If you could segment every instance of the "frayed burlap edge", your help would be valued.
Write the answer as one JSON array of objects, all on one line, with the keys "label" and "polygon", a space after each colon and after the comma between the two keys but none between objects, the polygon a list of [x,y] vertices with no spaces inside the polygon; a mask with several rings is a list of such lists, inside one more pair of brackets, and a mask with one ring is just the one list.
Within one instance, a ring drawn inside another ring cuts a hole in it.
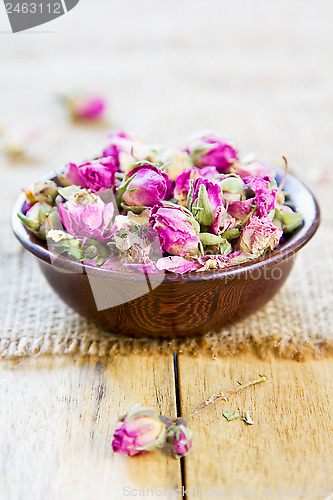
[{"label": "frayed burlap edge", "polygon": [[243,352],[252,352],[262,359],[266,359],[272,356],[300,361],[304,361],[308,359],[319,359],[333,354],[333,341],[318,337],[318,339],[304,339],[300,345],[298,341],[284,341],[273,335],[266,338],[264,343],[257,339],[251,337],[245,338],[241,342],[237,342],[230,338],[211,334],[197,339],[188,339],[184,341],[176,340],[158,340],[117,337],[112,337],[108,339],[87,339],[84,334],[77,334],[73,333],[65,336],[58,335],[34,338],[24,337],[14,340],[2,338],[0,344],[0,358],[5,359],[13,359],[24,357],[35,357],[41,355],[70,355],[75,358],[82,357],[111,357],[117,355],[150,355],[159,354],[170,355],[174,353],[191,355],[206,354],[214,358],[229,355],[233,356]]}]

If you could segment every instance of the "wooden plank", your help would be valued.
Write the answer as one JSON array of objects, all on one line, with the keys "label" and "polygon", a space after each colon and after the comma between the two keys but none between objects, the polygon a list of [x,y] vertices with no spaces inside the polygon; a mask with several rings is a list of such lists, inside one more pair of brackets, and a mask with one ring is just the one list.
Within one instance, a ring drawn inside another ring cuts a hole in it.
[{"label": "wooden plank", "polygon": [[[325,499],[333,489],[333,359],[300,363],[276,359],[265,361],[244,354],[234,357],[228,357],[215,360],[205,357],[195,358],[183,355],[179,356],[180,397],[183,415],[209,396],[232,388],[237,385],[237,381],[246,382],[262,374],[267,375],[268,381],[246,389],[226,402],[218,402],[212,407],[189,419],[189,424],[195,435],[192,451],[185,460],[185,484],[187,488],[192,487],[191,499],[202,498],[205,491],[216,488],[223,498],[302,498]],[[239,419],[228,422],[222,415],[222,411],[238,409],[249,411],[256,424],[249,426]]]},{"label": "wooden plank", "polygon": [[[161,487],[167,490],[181,487],[180,462],[166,456],[159,452],[140,457],[130,458],[114,454],[111,448],[112,434],[117,416],[124,413],[135,403],[149,405],[166,415],[175,415],[175,383],[172,357],[160,356],[117,356],[105,363],[91,362],[80,366],[68,358],[41,358],[25,360],[15,367],[7,362],[0,363],[0,423],[1,427],[0,470],[0,498],[8,500],[29,499],[114,499],[122,498],[127,491]],[[172,498],[171,493],[164,498]]]}]

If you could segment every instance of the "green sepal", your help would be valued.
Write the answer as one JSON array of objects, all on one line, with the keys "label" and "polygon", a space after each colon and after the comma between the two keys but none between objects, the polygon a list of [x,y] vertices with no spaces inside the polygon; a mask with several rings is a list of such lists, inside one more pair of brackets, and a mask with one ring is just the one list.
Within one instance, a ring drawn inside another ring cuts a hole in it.
[{"label": "green sepal", "polygon": [[213,245],[217,245],[225,242],[226,240],[225,238],[211,233],[208,233],[204,232],[206,233],[200,233],[199,236],[200,239],[203,244],[203,245],[208,246]]},{"label": "green sepal", "polygon": [[244,183],[242,179],[238,176],[228,176],[223,179],[219,182],[219,186],[220,185],[222,190],[231,193],[243,193],[244,189]]},{"label": "green sepal", "polygon": [[[81,241],[77,239],[73,238],[74,239],[62,239],[61,241],[57,242],[52,241],[52,245],[48,245],[53,248],[57,249],[58,253],[61,254],[66,252],[68,255],[72,256],[78,260],[81,261],[83,260],[83,256],[82,252]],[[58,249],[63,249],[61,250]]]},{"label": "green sepal", "polygon": [[204,185],[201,183],[199,190],[197,198],[192,205],[191,209],[194,217],[200,225],[209,226],[213,223],[213,216],[209,199],[207,191]]},{"label": "green sepal", "polygon": [[123,202],[120,203],[121,208],[127,212],[130,211],[134,213],[135,214],[140,214],[145,210],[149,208],[150,207],[142,206],[130,206],[126,204]]},{"label": "green sepal", "polygon": [[[44,240],[46,236],[45,223],[48,216],[57,212],[52,206],[45,202],[40,205],[37,212],[35,208],[34,218],[28,217],[21,212],[17,214],[20,219],[27,228],[27,229],[31,231],[38,237]],[[34,206],[38,206],[34,204],[31,210],[33,210]]]},{"label": "green sepal", "polygon": [[233,249],[232,246],[229,241],[225,239],[224,242],[220,243],[219,248],[221,256],[222,255],[227,255],[231,253],[232,253]]},{"label": "green sepal", "polygon": [[194,145],[190,146],[190,155],[192,159],[207,153],[211,151],[217,147],[219,143],[214,143],[210,144],[202,142],[199,140],[194,143]]},{"label": "green sepal", "polygon": [[244,228],[246,225],[248,221],[251,217],[256,211],[258,207],[257,206],[256,204],[252,204],[251,206],[251,210],[250,212],[241,223],[239,227],[242,228]]},{"label": "green sepal", "polygon": [[62,187],[58,189],[58,193],[67,201],[73,198],[74,198],[75,195],[83,189],[79,186],[73,185],[69,185],[71,186],[63,187]]},{"label": "green sepal", "polygon": [[193,179],[191,179],[190,182],[189,190],[187,200],[187,209],[190,210],[191,210],[192,201],[193,197],[194,185]]},{"label": "green sepal", "polygon": [[239,237],[241,232],[240,229],[236,228],[232,228],[220,234],[227,240],[230,241],[235,239]]},{"label": "green sepal", "polygon": [[55,209],[50,205],[46,203],[42,203],[42,204],[39,209],[38,214],[38,220],[40,223],[44,223],[48,215],[55,211]]},{"label": "green sepal", "polygon": [[277,227],[281,229],[283,228],[283,224],[281,218],[276,216],[275,216],[273,220],[272,221]]},{"label": "green sepal", "polygon": [[17,215],[26,227],[29,230],[35,233],[39,232],[38,231],[39,223],[27,217],[23,213],[19,212]]},{"label": "green sepal", "polygon": [[301,226],[303,222],[303,218],[300,213],[294,212],[283,212],[281,218],[283,231],[288,233],[292,232],[300,226]]},{"label": "green sepal", "polygon": [[82,252],[83,260],[87,261],[88,260],[95,260],[97,266],[101,266],[105,261],[109,255],[108,249],[101,243],[93,239],[88,239],[85,243],[84,247],[82,248]]},{"label": "green sepal", "polygon": [[117,189],[117,194],[122,197],[128,188],[129,185],[137,174],[135,173],[121,184]]}]

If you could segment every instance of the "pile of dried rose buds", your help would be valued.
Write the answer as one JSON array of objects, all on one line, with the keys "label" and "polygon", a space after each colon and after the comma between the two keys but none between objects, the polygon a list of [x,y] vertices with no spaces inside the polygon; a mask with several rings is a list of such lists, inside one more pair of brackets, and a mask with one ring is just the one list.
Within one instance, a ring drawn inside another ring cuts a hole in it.
[{"label": "pile of dried rose buds", "polygon": [[276,248],[291,233],[302,224],[302,216],[293,209],[291,202],[283,191],[283,183],[277,186],[274,169],[258,160],[242,157],[238,151],[215,134],[201,134],[189,140],[183,149],[171,149],[147,145],[139,139],[122,132],[109,134],[109,143],[98,159],[79,164],[69,163],[54,181],[39,181],[26,190],[27,201],[19,216],[28,229],[46,241],[53,251],[86,264],[112,270],[155,273],[168,271],[178,273],[224,268],[255,259]]},{"label": "pile of dried rose buds", "polygon": [[188,427],[185,418],[173,419],[158,415],[153,409],[147,408],[140,405],[135,405],[128,414],[118,419],[121,424],[115,432],[113,437],[112,446],[114,452],[134,456],[152,451],[160,448],[165,452],[176,458],[180,458],[186,455],[192,446],[192,433]]}]

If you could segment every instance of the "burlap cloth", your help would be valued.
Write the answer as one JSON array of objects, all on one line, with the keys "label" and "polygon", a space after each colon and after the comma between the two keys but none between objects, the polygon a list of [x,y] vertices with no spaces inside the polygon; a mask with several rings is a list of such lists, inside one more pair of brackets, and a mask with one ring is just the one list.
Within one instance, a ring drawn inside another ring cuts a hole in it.
[{"label": "burlap cloth", "polygon": [[[286,358],[303,359],[309,356],[320,357],[333,352],[333,243],[331,194],[333,187],[333,101],[332,94],[333,74],[331,68],[333,40],[331,25],[333,6],[328,2],[295,1],[291,4],[285,0],[269,7],[265,1],[228,3],[212,0],[209,9],[203,12],[199,2],[181,5],[174,0],[156,10],[155,2],[146,2],[144,7],[131,0],[125,6],[101,1],[101,11],[92,11],[91,3],[83,2],[65,19],[55,22],[55,33],[41,33],[34,35],[6,35],[8,43],[0,45],[2,59],[1,94],[1,114],[4,127],[10,125],[39,126],[42,133],[33,145],[26,160],[13,162],[1,156],[0,267],[0,355],[5,358],[44,354],[110,356],[116,353],[147,353],[180,351],[194,353],[208,352],[214,355],[234,354],[245,349],[254,349],[262,356],[272,353]],[[291,275],[280,293],[262,310],[220,332],[211,333],[200,340],[188,340],[180,342],[136,340],[107,333],[87,322],[62,303],[48,286],[33,258],[21,249],[11,233],[9,222],[11,208],[20,188],[67,161],[95,156],[102,149],[108,128],[125,128],[157,142],[177,145],[189,134],[199,129],[215,129],[229,138],[234,138],[244,151],[253,150],[266,161],[278,161],[283,153],[288,157],[294,173],[310,185],[318,198],[322,209],[322,225],[312,242],[300,252]],[[71,125],[59,111],[54,101],[55,94],[77,87],[97,90],[108,96],[111,103],[107,123],[92,127]],[[115,20],[109,30],[90,30],[88,22],[98,22],[109,17]]]}]

